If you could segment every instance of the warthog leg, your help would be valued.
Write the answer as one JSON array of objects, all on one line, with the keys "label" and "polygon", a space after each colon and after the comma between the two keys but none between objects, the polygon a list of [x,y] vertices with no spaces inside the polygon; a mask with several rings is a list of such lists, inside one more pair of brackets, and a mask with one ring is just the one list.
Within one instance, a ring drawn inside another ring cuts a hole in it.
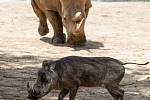
[{"label": "warthog leg", "polygon": [[78,88],[78,86],[77,86],[73,88],[69,91],[69,100],[75,100],[76,95]]},{"label": "warthog leg", "polygon": [[62,89],[58,97],[58,100],[63,100],[63,99],[69,92],[69,90],[67,89]]},{"label": "warthog leg", "polygon": [[114,99],[115,100],[123,100],[124,92],[125,91],[121,89],[120,90],[119,85],[114,85],[114,83],[112,87],[112,85],[105,85],[105,86],[108,91],[112,96]]}]

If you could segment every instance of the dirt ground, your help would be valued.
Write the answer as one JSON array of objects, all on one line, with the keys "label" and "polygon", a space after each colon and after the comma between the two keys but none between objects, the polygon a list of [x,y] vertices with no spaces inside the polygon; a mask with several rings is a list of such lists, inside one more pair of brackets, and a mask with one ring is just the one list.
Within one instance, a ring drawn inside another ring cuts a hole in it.
[{"label": "dirt ground", "polygon": [[[53,34],[53,31],[50,24],[50,33],[44,37],[40,37],[37,32],[38,20],[33,11],[31,7],[29,2],[22,1],[18,2],[0,3],[0,100],[26,100],[27,93],[26,88],[26,84],[28,81],[33,84],[36,78],[37,71],[41,66],[42,61],[45,59],[50,59],[55,60],[67,56],[71,55],[86,56],[108,56],[113,57],[120,60],[124,62],[137,62],[142,63],[150,61],[150,3],[145,2],[115,3],[93,3],[93,6],[90,11],[86,24],[85,29],[88,42],[85,47],[68,47],[64,44],[65,45],[58,45],[58,46],[51,44],[51,38]],[[126,74],[121,84],[126,86],[121,86],[125,91],[124,100],[150,100],[150,64],[144,66],[130,65],[126,65]],[[78,92],[77,96],[77,100],[113,100],[112,98],[104,88],[99,88],[95,87],[91,88],[85,88],[81,87]],[[40,100],[57,100],[57,96],[59,91],[54,90],[46,96]]]}]

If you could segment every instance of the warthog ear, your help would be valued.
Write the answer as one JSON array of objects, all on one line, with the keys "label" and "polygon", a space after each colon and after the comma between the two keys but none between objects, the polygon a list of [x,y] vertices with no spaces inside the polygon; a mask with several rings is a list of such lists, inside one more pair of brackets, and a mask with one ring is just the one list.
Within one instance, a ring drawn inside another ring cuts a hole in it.
[{"label": "warthog ear", "polygon": [[42,66],[47,66],[49,62],[49,60],[44,60],[42,64]]},{"label": "warthog ear", "polygon": [[44,60],[42,63],[42,67],[48,66],[52,63],[50,62],[55,62],[51,60]]},{"label": "warthog ear", "polygon": [[51,60],[44,60],[42,64],[42,66],[45,70],[54,72],[54,67],[55,69],[56,62]]}]

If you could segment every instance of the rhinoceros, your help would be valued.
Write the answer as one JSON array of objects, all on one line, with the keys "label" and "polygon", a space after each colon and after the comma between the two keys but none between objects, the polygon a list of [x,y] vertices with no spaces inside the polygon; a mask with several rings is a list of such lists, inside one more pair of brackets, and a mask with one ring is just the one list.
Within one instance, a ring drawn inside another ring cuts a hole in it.
[{"label": "rhinoceros", "polygon": [[49,31],[47,23],[47,18],[53,27],[54,35],[52,38],[52,43],[65,43],[66,41],[66,36],[63,32],[63,25],[66,29],[67,35],[67,43],[73,45],[85,44],[86,40],[86,38],[84,30],[84,26],[86,19],[88,15],[89,10],[92,5],[91,2],[91,0],[31,0],[31,4],[33,9],[35,13],[39,19],[39,24],[38,31],[41,36],[42,36],[46,35]]}]

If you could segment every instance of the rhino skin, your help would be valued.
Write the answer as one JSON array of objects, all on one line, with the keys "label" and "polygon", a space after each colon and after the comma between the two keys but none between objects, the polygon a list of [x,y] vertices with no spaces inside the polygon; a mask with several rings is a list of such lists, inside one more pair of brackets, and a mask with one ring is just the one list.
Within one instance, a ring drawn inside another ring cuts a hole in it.
[{"label": "rhino skin", "polygon": [[28,97],[32,100],[36,100],[44,96],[49,93],[52,89],[57,89],[61,90],[59,96],[58,95],[58,100],[63,100],[63,99],[69,92],[69,100],[75,100],[75,97],[79,86],[92,87],[96,87],[104,85],[105,87],[115,100],[123,100],[124,90],[120,89],[119,86],[120,81],[123,79],[125,72],[124,64],[120,61],[113,58],[107,57],[86,57],[72,56],[68,56],[55,61],[51,61],[47,60],[43,61],[42,67],[38,72],[38,77],[35,83],[32,88],[30,88],[28,83]]},{"label": "rhino skin", "polygon": [[66,29],[68,38],[67,39],[67,44],[72,45],[81,45],[86,43],[86,38],[84,30],[84,26],[86,19],[88,15],[89,9],[92,5],[91,4],[91,0],[31,0],[31,4],[33,9],[35,13],[39,19],[39,24],[38,31],[41,36],[43,36],[50,32],[49,31],[47,22],[47,18],[53,27],[54,35],[52,38],[52,43],[65,43],[66,41],[66,36],[63,32],[63,25]]}]

